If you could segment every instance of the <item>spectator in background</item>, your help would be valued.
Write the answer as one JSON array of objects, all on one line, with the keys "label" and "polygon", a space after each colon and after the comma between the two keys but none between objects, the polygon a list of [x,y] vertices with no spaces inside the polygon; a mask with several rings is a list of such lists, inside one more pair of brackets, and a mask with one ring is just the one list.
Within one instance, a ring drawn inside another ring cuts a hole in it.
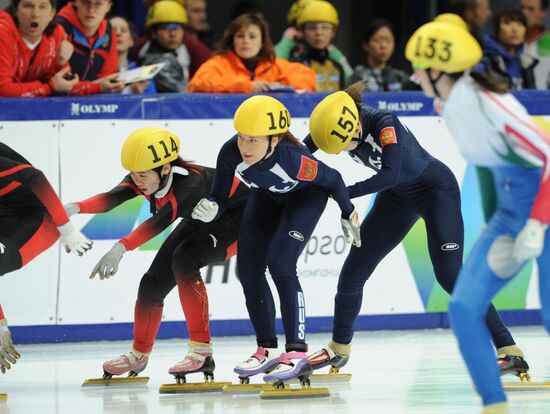
[{"label": "spectator in background", "polygon": [[376,92],[393,92],[402,90],[404,84],[408,84],[410,75],[401,70],[394,68],[388,63],[392,56],[395,48],[395,40],[393,26],[389,20],[382,18],[378,18],[371,21],[363,35],[362,46],[366,59],[365,65],[357,65],[350,80],[351,85],[356,82],[362,80],[367,82],[365,91]]},{"label": "spectator in background", "polygon": [[546,89],[550,88],[550,33],[545,24],[545,20],[548,14],[549,8],[549,0],[521,0],[521,6],[522,10],[526,17],[527,21],[527,30],[525,44],[525,53],[538,59],[539,63],[534,70],[536,89]]},{"label": "spectator in background", "polygon": [[55,23],[55,0],[13,0],[10,7],[6,10],[0,10],[0,96],[7,97],[22,97],[45,96],[69,92],[78,82],[78,76],[71,80],[65,79],[70,70],[67,63],[72,53],[72,45],[65,39],[66,35],[62,27]]},{"label": "spectator in background", "polygon": [[197,39],[210,49],[212,46],[211,33],[207,18],[207,4],[206,0],[185,0],[185,8],[187,13],[189,34]]},{"label": "spectator in background", "polygon": [[262,17],[255,14],[243,14],[232,21],[226,30],[220,44],[219,49],[213,57],[201,66],[190,83],[188,88],[189,92],[234,93],[240,93],[265,92],[285,86],[308,91],[315,91],[315,72],[306,66],[299,63],[291,63],[284,59],[276,57],[266,22]]},{"label": "spectator in background", "polygon": [[487,22],[492,13],[489,4],[489,0],[454,0],[451,4],[451,12],[460,16],[466,23],[470,32],[478,41],[481,45],[483,36],[482,36],[481,31]]},{"label": "spectator in background", "polygon": [[[85,95],[99,93],[118,93],[122,91],[125,85],[123,81],[116,81],[118,67],[118,56],[116,46],[116,34],[106,17],[111,8],[111,0],[74,0],[61,9],[56,19],[64,28],[69,40],[74,45],[74,52],[71,57],[70,62],[72,71],[78,75],[81,80],[72,91]],[[91,82],[100,78],[100,82]]]},{"label": "spectator in background", "polygon": [[[109,20],[116,33],[117,49],[118,52],[119,72],[130,70],[138,67],[137,63],[129,59],[128,56],[130,49],[134,47],[136,39],[136,35],[131,24],[124,17],[115,16]],[[123,94],[134,93],[140,94],[145,93],[156,93],[156,89],[153,81],[143,81],[141,82],[135,82],[126,86],[122,92]]]},{"label": "spectator in background", "polygon": [[510,90],[530,89],[535,88],[534,69],[538,61],[523,53],[527,22],[525,15],[518,9],[508,9],[496,13],[493,18],[493,35],[485,37],[483,50],[484,54],[482,60],[473,70],[487,73],[500,82],[506,84]]},{"label": "spectator in background", "polygon": [[147,37],[140,40],[137,47],[138,52],[137,59],[143,64],[167,62],[167,66],[155,77],[155,83],[158,92],[184,92],[189,80],[200,66],[210,57],[211,51],[199,41],[189,34],[186,28],[188,18],[185,10],[178,1],[162,0],[154,3],[149,10],[146,22],[147,30]]},{"label": "spectator in background", "polygon": [[314,0],[307,2],[297,14],[296,23],[300,34],[296,37],[296,31],[287,29],[282,39],[276,47],[277,56],[296,62],[301,62],[313,68],[317,74],[317,91],[332,91],[342,89],[347,83],[353,71],[343,54],[338,59],[331,56],[331,47],[339,22],[337,11],[328,1]]}]

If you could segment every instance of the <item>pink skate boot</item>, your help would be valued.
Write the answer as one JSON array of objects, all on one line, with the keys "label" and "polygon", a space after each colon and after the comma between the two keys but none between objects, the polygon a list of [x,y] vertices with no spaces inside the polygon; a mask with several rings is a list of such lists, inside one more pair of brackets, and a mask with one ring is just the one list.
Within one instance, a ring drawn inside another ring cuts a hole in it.
[{"label": "pink skate boot", "polygon": [[148,355],[142,354],[132,349],[129,353],[109,361],[107,361],[103,364],[104,376],[105,379],[110,378],[114,375],[121,375],[128,372],[128,377],[135,377],[146,368],[148,361]]},{"label": "pink skate boot", "polygon": [[212,356],[213,351],[210,343],[201,343],[190,341],[189,350],[187,356],[169,369],[169,374],[174,375],[178,383],[186,383],[186,375],[194,373],[203,372],[205,377],[205,381],[212,381],[214,377],[215,362]]}]

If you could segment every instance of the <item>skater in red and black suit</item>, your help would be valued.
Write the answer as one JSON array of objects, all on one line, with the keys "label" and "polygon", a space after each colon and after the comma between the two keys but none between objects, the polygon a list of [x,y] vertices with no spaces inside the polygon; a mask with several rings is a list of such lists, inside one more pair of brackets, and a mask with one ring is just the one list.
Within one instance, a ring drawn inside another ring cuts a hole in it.
[{"label": "skater in red and black suit", "polygon": [[136,248],[159,234],[179,217],[183,219],[162,245],[148,270],[142,278],[135,307],[134,342],[130,352],[118,358],[105,362],[103,366],[106,376],[119,375],[126,373],[137,374],[145,369],[162,319],[164,298],[177,285],[180,299],[189,331],[190,340],[188,356],[168,370],[172,375],[181,376],[195,372],[213,373],[214,367],[209,322],[207,293],[200,274],[200,268],[215,263],[226,261],[236,253],[238,229],[249,189],[237,179],[233,182],[229,207],[219,221],[209,224],[191,219],[191,211],[198,201],[210,192],[215,173],[214,169],[192,164],[179,157],[180,141],[172,132],[158,128],[140,128],[129,136],[123,146],[121,156],[123,167],[131,172],[120,184],[107,193],[100,194],[78,203],[71,203],[65,206],[69,214],[106,212],[132,198],[142,195],[150,201],[152,217],[116,243],[113,247],[99,262],[92,271],[92,277],[99,273],[101,280],[114,275],[125,252]]},{"label": "skater in red and black suit", "polygon": [[[50,247],[60,238],[67,251],[81,255],[91,248],[92,242],[85,236],[73,227],[58,197],[43,173],[34,167],[23,157],[5,144],[0,143],[0,276],[21,268]],[[11,343],[11,338],[3,313],[0,308],[0,370],[4,373],[19,356]]]}]

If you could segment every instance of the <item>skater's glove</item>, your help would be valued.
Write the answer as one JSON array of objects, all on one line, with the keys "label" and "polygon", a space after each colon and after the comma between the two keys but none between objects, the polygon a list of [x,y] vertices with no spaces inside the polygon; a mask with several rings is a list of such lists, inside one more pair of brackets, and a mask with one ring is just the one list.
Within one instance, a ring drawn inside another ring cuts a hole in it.
[{"label": "skater's glove", "polygon": [[16,363],[16,360],[20,358],[20,354],[15,350],[11,337],[11,334],[8,328],[6,319],[2,319],[0,322],[0,372],[5,373],[7,369],[10,369],[11,365]]},{"label": "skater's glove", "polygon": [[218,204],[205,198],[202,198],[193,209],[191,216],[194,219],[202,221],[206,223],[213,221],[216,216],[218,212],[219,208]]},{"label": "skater's glove", "polygon": [[84,253],[92,248],[93,242],[89,239],[83,234],[79,231],[75,229],[70,221],[65,224],[58,227],[58,229],[61,235],[60,240],[61,244],[65,247],[65,249],[68,253],[72,252],[80,256],[82,256]]},{"label": "skater's glove", "polygon": [[515,240],[513,252],[514,259],[519,263],[538,257],[541,254],[544,247],[545,233],[548,226],[535,219],[528,219],[525,225],[518,235]]},{"label": "skater's glove", "polygon": [[359,247],[361,246],[360,227],[359,217],[355,208],[348,218],[341,218],[341,223],[343,232],[345,238],[348,243],[353,243],[354,246]]},{"label": "skater's glove", "polygon": [[115,275],[118,270],[119,264],[126,249],[123,244],[116,242],[109,252],[106,253],[96,265],[93,269],[89,279],[93,279],[98,273],[101,281],[110,277]]},{"label": "skater's glove", "polygon": [[80,207],[75,203],[66,203],[68,204],[64,204],[63,206],[68,216],[70,217],[80,212]]}]

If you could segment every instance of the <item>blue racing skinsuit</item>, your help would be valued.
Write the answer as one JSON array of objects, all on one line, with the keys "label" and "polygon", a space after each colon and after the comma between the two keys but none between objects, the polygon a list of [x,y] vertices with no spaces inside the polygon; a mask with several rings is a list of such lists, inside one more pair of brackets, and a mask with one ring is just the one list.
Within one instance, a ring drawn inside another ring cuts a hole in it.
[{"label": "blue racing skinsuit", "polygon": [[251,166],[244,164],[236,142],[238,137],[234,136],[223,146],[218,155],[215,180],[209,199],[218,203],[220,215],[227,202],[235,171],[239,174],[251,189],[242,219],[238,240],[237,263],[239,276],[245,295],[247,309],[257,337],[258,347],[277,348],[275,325],[275,308],[272,294],[266,279],[265,271],[267,265],[280,297],[282,318],[286,339],[286,351],[308,351],[305,339],[305,304],[304,295],[297,276],[297,261],[308,241],[326,205],[329,195],[338,203],[344,217],[348,217],[354,209],[341,176],[338,172],[315,159],[303,145],[284,140],[280,141],[270,157]]},{"label": "blue racing skinsuit", "polygon": [[[548,162],[550,155],[550,136],[531,119],[524,107],[510,94],[499,95],[481,88],[468,76],[464,76],[454,85],[449,97],[444,104],[442,114],[464,157],[472,164],[489,168],[494,178],[499,206],[469,256],[462,269],[449,306],[451,325],[457,337],[461,351],[478,392],[481,396],[485,405],[504,402],[506,398],[502,389],[487,326],[484,322],[484,316],[492,298],[514,277],[524,264],[516,262],[513,255],[514,240],[525,224],[527,219],[534,219],[543,224],[550,222],[550,172]],[[550,255],[548,251],[548,232],[546,232],[545,249],[538,259],[540,295],[546,329],[550,329]]]}]

